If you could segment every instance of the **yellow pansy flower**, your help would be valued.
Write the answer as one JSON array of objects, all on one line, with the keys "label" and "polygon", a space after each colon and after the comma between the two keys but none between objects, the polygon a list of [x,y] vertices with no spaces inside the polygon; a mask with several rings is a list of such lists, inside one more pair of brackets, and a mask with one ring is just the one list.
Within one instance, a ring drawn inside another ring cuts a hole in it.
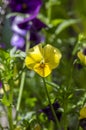
[{"label": "yellow pansy flower", "polygon": [[37,73],[41,76],[44,77],[48,76],[52,71],[52,69],[56,68],[59,64],[60,60],[62,56],[60,51],[56,48],[51,45],[47,44],[46,46],[42,47],[42,44],[40,44],[33,47],[34,48],[29,49],[29,51],[25,59],[25,64],[27,67],[28,68],[35,71]]},{"label": "yellow pansy flower", "polygon": [[86,65],[86,55],[81,51],[80,50],[77,54],[78,57],[83,65]]},{"label": "yellow pansy flower", "polygon": [[84,106],[80,111],[80,115],[79,119],[82,119],[86,118],[86,106]]}]

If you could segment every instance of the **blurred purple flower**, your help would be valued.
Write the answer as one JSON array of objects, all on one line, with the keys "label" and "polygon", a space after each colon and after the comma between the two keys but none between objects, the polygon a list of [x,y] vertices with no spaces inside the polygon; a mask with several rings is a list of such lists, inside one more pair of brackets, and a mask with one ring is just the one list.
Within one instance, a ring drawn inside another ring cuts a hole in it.
[{"label": "blurred purple flower", "polygon": [[41,35],[40,31],[41,29],[46,27],[46,25],[38,19],[36,18],[30,21],[26,22],[26,18],[23,18],[19,16],[15,17],[12,23],[12,27],[13,35],[11,40],[11,44],[12,46],[16,46],[17,48],[22,49],[25,45],[25,38],[28,31],[30,35],[30,38],[27,40],[29,40],[33,43],[31,44],[37,44],[41,42],[44,42],[44,37],[45,36]]},{"label": "blurred purple flower", "polygon": [[13,18],[12,21],[12,25],[11,26],[13,33],[11,40],[11,45],[16,47],[18,49],[24,49],[25,45],[25,38],[27,31],[27,30],[20,29],[18,26],[18,22],[19,23],[23,20],[25,19],[19,16],[17,16]]},{"label": "blurred purple flower", "polygon": [[12,11],[14,12],[18,12],[26,14],[27,14],[31,15],[28,17],[29,19],[30,20],[37,16],[37,15],[39,12],[42,5],[42,1],[40,0],[7,0],[9,4],[8,4]]},{"label": "blurred purple flower", "polygon": [[33,31],[34,32],[30,32],[30,36],[31,46],[32,47],[36,44],[40,43],[45,41],[45,37],[43,36],[44,35],[39,32],[37,32],[37,33]]},{"label": "blurred purple flower", "polygon": [[4,48],[3,49],[7,46],[3,43],[0,43],[0,48]]},{"label": "blurred purple flower", "polygon": [[[48,120],[51,120],[55,122],[55,120],[53,114],[51,110],[50,105],[49,104],[46,108],[39,110],[39,111],[44,113],[44,115],[45,113],[48,118]],[[62,114],[59,110],[60,106],[58,102],[57,101],[52,104],[52,105],[55,111],[57,117],[59,121],[60,121]]]},{"label": "blurred purple flower", "polygon": [[37,18],[32,19],[34,20],[28,21],[28,18],[27,18],[23,20],[24,21],[18,24],[19,28],[23,29],[24,31],[24,29],[28,31],[29,29],[30,33],[30,41],[35,42],[33,43],[37,44],[41,42],[45,42],[43,41],[45,40],[43,35],[41,35],[40,30],[43,28],[47,27],[44,23]]},{"label": "blurred purple flower", "polygon": [[11,27],[13,32],[15,32],[22,36],[25,36],[27,32],[27,30],[25,29],[20,29],[18,26],[18,24],[24,21],[24,18],[20,16],[17,16],[13,18],[12,21],[12,26]]},{"label": "blurred purple flower", "polygon": [[29,22],[28,18],[24,18],[26,19],[22,19],[24,20],[22,21],[18,24],[19,28],[27,30],[30,29],[35,31],[39,31],[43,28],[47,27],[44,23],[37,18],[35,18],[30,21]]},{"label": "blurred purple flower", "polygon": [[23,37],[17,33],[14,33],[11,39],[11,45],[14,46],[18,49],[18,48],[22,48],[20,49],[24,48],[25,42],[25,41],[24,37]]}]

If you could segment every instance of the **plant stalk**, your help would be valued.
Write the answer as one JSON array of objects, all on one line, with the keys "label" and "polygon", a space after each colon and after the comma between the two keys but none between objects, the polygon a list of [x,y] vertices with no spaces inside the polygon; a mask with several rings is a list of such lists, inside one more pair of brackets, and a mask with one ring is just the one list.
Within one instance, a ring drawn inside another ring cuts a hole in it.
[{"label": "plant stalk", "polygon": [[43,77],[43,81],[46,93],[50,106],[52,113],[56,122],[56,123],[58,130],[61,130],[61,127],[57,117],[53,107],[51,103],[48,91],[46,85],[45,79]]},{"label": "plant stalk", "polygon": [[[22,96],[24,85],[26,72],[24,71],[22,74],[21,78],[20,89],[17,103],[16,112],[16,117],[17,117],[20,107]],[[29,37],[28,39],[29,35],[29,33],[27,33],[26,38],[26,47],[25,52],[27,52],[30,46],[30,43],[28,41]],[[23,63],[23,69],[25,67],[25,63]]]}]

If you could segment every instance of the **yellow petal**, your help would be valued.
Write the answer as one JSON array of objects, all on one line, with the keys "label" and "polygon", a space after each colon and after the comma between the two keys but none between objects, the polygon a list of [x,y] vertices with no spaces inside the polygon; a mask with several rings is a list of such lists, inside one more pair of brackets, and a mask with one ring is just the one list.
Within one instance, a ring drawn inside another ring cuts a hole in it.
[{"label": "yellow petal", "polygon": [[59,64],[60,60],[62,56],[60,51],[58,51],[60,50],[48,44],[44,47],[44,58],[46,63],[48,63],[49,67],[52,69],[56,68]]},{"label": "yellow petal", "polygon": [[86,106],[84,107],[80,110],[80,119],[82,119],[86,118]]},{"label": "yellow petal", "polygon": [[45,77],[49,75],[51,73],[52,69],[56,68],[59,64],[60,58],[61,60],[61,55],[60,51],[56,48],[48,44],[49,45],[47,45],[43,48],[42,49],[42,44],[38,44],[40,45],[35,46],[31,49],[29,50],[28,54],[25,59],[25,64],[28,68],[33,70],[39,74],[40,76]]},{"label": "yellow petal", "polygon": [[36,64],[34,67],[34,71],[40,75],[42,77],[46,77],[51,73],[51,69],[49,68],[48,64],[45,64],[44,67],[41,67],[40,64]]},{"label": "yellow petal", "polygon": [[35,64],[40,62],[43,58],[42,53],[42,45],[40,43],[39,45],[32,47],[34,48],[29,49],[28,55],[26,56],[25,60],[25,64],[29,69],[33,69],[33,68]]},{"label": "yellow petal", "polygon": [[80,50],[77,54],[78,57],[83,64],[86,65],[86,55],[84,55]]}]

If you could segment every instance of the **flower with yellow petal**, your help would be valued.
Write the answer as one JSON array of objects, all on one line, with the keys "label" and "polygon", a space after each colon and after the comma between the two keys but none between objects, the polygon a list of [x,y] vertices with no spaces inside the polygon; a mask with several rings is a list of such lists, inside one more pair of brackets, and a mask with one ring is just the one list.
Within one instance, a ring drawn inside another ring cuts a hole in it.
[{"label": "flower with yellow petal", "polygon": [[29,49],[29,51],[25,59],[25,64],[27,67],[28,68],[35,71],[37,73],[41,76],[43,77],[47,77],[52,71],[52,69],[55,69],[59,64],[60,60],[62,56],[60,51],[56,48],[51,45],[47,44],[46,46],[42,47],[42,44],[40,44],[33,47],[34,48]]},{"label": "flower with yellow petal", "polygon": [[86,106],[84,106],[80,111],[80,115],[79,119],[82,119],[86,118]]},{"label": "flower with yellow petal", "polygon": [[80,51],[77,53],[77,55],[83,65],[86,65],[86,54],[84,52]]}]

